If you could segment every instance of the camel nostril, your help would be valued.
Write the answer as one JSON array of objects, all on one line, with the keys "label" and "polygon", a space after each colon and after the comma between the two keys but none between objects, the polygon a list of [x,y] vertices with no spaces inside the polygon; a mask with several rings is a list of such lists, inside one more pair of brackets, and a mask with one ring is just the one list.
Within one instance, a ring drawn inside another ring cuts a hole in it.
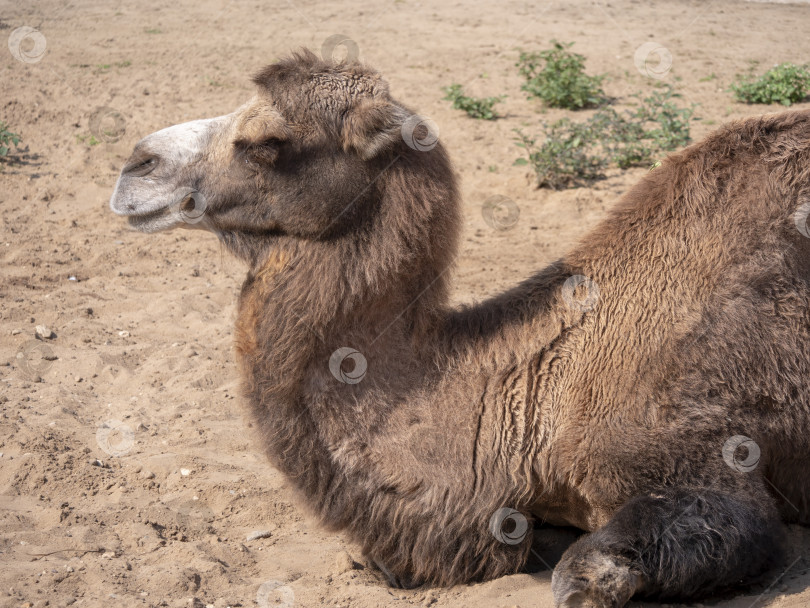
[{"label": "camel nostril", "polygon": [[152,172],[158,164],[158,156],[149,156],[151,157],[144,158],[132,163],[124,168],[123,173],[127,175],[138,177],[144,176]]}]

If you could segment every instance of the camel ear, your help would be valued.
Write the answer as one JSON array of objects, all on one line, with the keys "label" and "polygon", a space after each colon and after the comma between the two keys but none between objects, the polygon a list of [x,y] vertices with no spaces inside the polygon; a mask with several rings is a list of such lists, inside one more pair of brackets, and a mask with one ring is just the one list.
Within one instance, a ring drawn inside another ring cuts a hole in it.
[{"label": "camel ear", "polygon": [[365,160],[371,159],[390,147],[401,137],[401,128],[408,115],[406,111],[385,99],[369,97],[363,99],[351,109],[343,123],[343,137],[344,147],[346,151],[353,149]]}]

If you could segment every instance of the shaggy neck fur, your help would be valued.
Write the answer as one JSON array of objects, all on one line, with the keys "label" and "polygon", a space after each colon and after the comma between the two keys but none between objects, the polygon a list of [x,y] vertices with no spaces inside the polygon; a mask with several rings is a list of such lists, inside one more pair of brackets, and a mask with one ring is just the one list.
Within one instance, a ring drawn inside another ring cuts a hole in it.
[{"label": "shaggy neck fur", "polygon": [[[379,160],[386,173],[375,192],[380,212],[364,233],[318,242],[279,238],[268,250],[242,252],[253,264],[242,291],[236,341],[245,379],[245,389],[270,459],[292,479],[327,525],[346,529],[397,584],[449,583],[512,573],[524,563],[532,535],[514,545],[501,543],[488,529],[491,517],[499,508],[517,506],[537,480],[524,449],[539,449],[539,412],[510,412],[523,431],[521,436],[490,437],[488,432],[504,414],[485,404],[500,399],[499,388],[481,379],[496,368],[515,365],[521,354],[502,346],[511,339],[538,353],[559,335],[566,320],[548,316],[550,286],[565,279],[556,266],[481,309],[447,310],[448,279],[455,254],[458,228],[458,194],[446,154],[439,146],[428,156],[415,153]],[[343,346],[358,350],[368,362],[367,374],[358,384],[342,384],[328,368],[331,354]],[[460,539],[437,553],[436,539],[443,536]],[[528,324],[536,327],[531,341],[518,338]],[[478,444],[502,443],[494,454]],[[408,200],[407,213],[395,202]]]}]

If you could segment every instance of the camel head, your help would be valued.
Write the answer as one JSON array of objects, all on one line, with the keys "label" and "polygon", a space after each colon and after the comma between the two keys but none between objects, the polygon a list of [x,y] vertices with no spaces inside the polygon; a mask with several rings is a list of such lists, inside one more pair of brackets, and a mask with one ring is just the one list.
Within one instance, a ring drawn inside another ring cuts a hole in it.
[{"label": "camel head", "polygon": [[256,259],[261,248],[277,239],[329,240],[363,228],[363,224],[372,221],[380,199],[381,182],[376,179],[393,161],[426,156],[417,162],[428,163],[445,157],[436,140],[437,136],[431,122],[416,116],[390,97],[387,83],[374,71],[358,63],[328,64],[306,50],[265,68],[254,79],[259,91],[250,101],[229,115],[184,123],[157,131],[138,142],[120,175],[109,205],[115,213],[127,217],[132,227],[147,233],[179,227],[206,229],[215,233],[240,256]]}]

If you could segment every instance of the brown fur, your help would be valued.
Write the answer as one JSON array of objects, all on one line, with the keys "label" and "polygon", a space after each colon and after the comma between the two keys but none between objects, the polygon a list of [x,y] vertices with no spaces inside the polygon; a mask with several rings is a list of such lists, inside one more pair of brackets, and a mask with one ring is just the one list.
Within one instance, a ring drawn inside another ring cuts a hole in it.
[{"label": "brown fur", "polygon": [[[752,118],[721,128],[702,142],[673,155],[641,181],[583,242],[559,261],[509,291],[481,304],[454,311],[445,304],[459,227],[459,199],[454,174],[442,144],[422,153],[402,141],[399,128],[411,112],[390,97],[386,82],[362,64],[330,66],[306,51],[266,68],[256,79],[261,94],[245,111],[253,118],[217,141],[211,154],[218,164],[217,180],[202,178],[200,189],[209,193],[208,227],[251,266],[240,297],[236,339],[246,398],[270,460],[289,477],[326,526],[344,531],[401,584],[457,584],[520,571],[529,555],[532,534],[513,546],[498,540],[490,529],[490,519],[500,507],[515,508],[527,518],[599,531],[635,496],[687,505],[686,498],[668,491],[711,492],[745,502],[740,512],[809,523],[810,384],[810,246],[793,224],[793,212],[810,197],[810,111]],[[589,605],[620,605],[635,592],[688,595],[710,588],[692,580],[666,585],[639,564],[622,574],[633,584]],[[733,435],[749,435],[761,447],[762,461],[750,474],[733,470],[722,459],[723,443]],[[344,345],[359,350],[369,363],[365,378],[357,384],[342,384],[329,371],[330,354]],[[568,305],[561,292],[571,275],[586,275],[599,286],[600,297],[590,311]],[[261,142],[259,120],[277,121],[282,116],[284,139]],[[577,589],[557,582],[560,602],[570,602]],[[567,564],[592,564],[592,573],[614,562],[602,557]],[[762,566],[739,566],[738,579]],[[631,508],[654,509],[642,500]]]}]

